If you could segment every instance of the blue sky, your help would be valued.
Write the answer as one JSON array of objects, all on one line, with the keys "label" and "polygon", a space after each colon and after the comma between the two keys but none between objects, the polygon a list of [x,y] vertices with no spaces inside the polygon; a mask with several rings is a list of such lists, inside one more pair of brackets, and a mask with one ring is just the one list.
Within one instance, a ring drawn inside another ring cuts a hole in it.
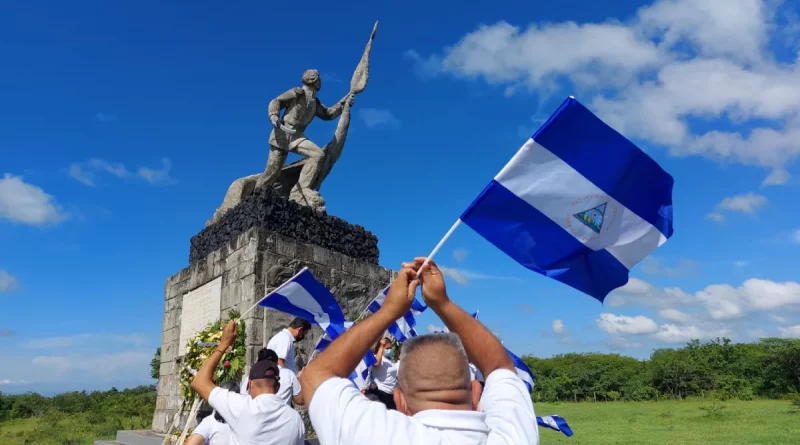
[{"label": "blue sky", "polygon": [[[148,362],[160,341],[164,279],[187,265],[189,238],[203,228],[232,180],[262,170],[267,158],[268,100],[298,83],[303,69],[317,68],[323,73],[322,101],[331,105],[344,94],[374,20],[382,21],[372,53],[370,86],[356,100],[354,119],[343,156],[322,189],[330,213],[364,226],[380,237],[381,264],[392,269],[415,255],[426,255],[475,196],[566,96],[571,94],[645,150],[675,177],[675,236],[632,272],[632,281],[602,304],[565,286],[525,270],[463,226],[436,258],[450,276],[450,294],[469,311],[480,310],[481,318],[515,353],[543,356],[572,351],[612,351],[644,358],[656,347],[679,345],[689,339],[725,335],[742,342],[765,336],[800,336],[800,223],[797,208],[800,143],[800,6],[794,1],[729,0],[724,2],[685,0],[599,2],[583,0],[541,3],[499,1],[488,7],[411,1],[393,5],[308,3],[311,12],[253,0],[223,7],[211,2],[139,2],[129,5],[100,2],[13,2],[0,19],[0,161],[0,391],[55,391],[149,383]],[[313,140],[328,141],[336,123],[314,122],[308,133]],[[427,312],[420,321],[424,329],[440,322]]]}]

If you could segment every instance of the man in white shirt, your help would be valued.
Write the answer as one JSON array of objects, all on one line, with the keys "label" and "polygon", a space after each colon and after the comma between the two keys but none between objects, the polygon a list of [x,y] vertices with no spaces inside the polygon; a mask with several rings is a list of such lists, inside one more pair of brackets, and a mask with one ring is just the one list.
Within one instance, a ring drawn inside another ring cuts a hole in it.
[{"label": "man in white shirt", "polygon": [[275,351],[278,356],[278,364],[282,367],[289,369],[296,374],[297,372],[295,361],[295,351],[294,342],[302,340],[306,334],[311,330],[311,324],[306,320],[296,317],[287,328],[279,332],[272,337],[267,344],[267,348]]},{"label": "man in white shirt", "polygon": [[[301,386],[299,380],[294,372],[286,368],[279,366],[280,370],[280,380],[281,384],[277,394],[287,405],[291,406],[296,405],[301,407],[304,403],[301,391]],[[257,361],[267,360],[278,363],[278,358],[276,353],[270,349],[262,348],[258,353],[258,357]],[[242,383],[242,393],[247,395],[247,383],[249,380],[247,376],[243,376]]]},{"label": "man in white shirt", "polygon": [[[528,390],[516,373],[511,359],[500,342],[482,324],[449,300],[441,273],[432,261],[422,269],[424,258],[416,258],[413,263],[405,263],[392,284],[381,309],[338,338],[307,367],[301,376],[304,396],[309,406],[309,415],[321,445],[345,445],[357,443],[391,445],[419,444],[500,445],[539,445],[537,422]],[[425,302],[441,319],[450,330],[449,334],[427,335],[413,338],[404,344],[397,386],[393,394],[397,410],[387,410],[383,405],[368,401],[347,379],[368,349],[390,325],[409,310],[420,279]],[[475,388],[480,383],[471,380],[468,364],[471,360],[486,378],[485,389],[479,401]]]},{"label": "man in white shirt", "polygon": [[226,421],[231,430],[230,445],[303,445],[305,433],[303,422],[299,414],[276,395],[280,387],[280,371],[277,364],[268,360],[262,360],[252,366],[247,384],[249,395],[244,395],[217,387],[213,381],[213,374],[225,350],[231,346],[236,337],[236,324],[231,320],[223,330],[218,346],[198,371],[192,382],[192,388],[202,399],[207,401]]}]

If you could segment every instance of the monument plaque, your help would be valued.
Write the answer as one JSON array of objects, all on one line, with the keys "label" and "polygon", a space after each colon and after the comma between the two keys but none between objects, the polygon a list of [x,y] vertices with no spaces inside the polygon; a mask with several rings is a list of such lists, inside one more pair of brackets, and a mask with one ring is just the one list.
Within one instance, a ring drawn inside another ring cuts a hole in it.
[{"label": "monument plaque", "polygon": [[206,328],[207,325],[218,320],[220,316],[220,310],[222,283],[222,277],[218,277],[212,281],[201,286],[187,293],[183,296],[182,307],[183,308],[180,321],[179,350],[179,355],[182,356],[186,353],[186,345],[189,338],[198,332]]}]

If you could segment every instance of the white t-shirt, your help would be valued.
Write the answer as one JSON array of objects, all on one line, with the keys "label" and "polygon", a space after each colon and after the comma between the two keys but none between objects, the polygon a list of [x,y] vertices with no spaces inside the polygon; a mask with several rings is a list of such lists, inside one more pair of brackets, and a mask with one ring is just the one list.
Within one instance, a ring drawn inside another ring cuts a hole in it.
[{"label": "white t-shirt", "polygon": [[301,417],[295,410],[288,406],[276,395],[261,395],[254,398],[217,387],[212,390],[209,399],[209,404],[225,419],[231,430],[230,439],[230,445],[303,445],[305,432]]},{"label": "white t-shirt", "polygon": [[192,435],[197,434],[202,437],[207,445],[229,445],[230,428],[226,423],[222,423],[216,420],[213,413],[212,414],[204,418],[193,431]]},{"label": "white t-shirt", "polygon": [[294,344],[295,338],[286,328],[273,336],[267,344],[267,349],[271,349],[277,354],[278,358],[285,361],[285,367],[296,373],[297,371],[295,363],[295,349]]},{"label": "white t-shirt", "polygon": [[501,369],[493,372],[486,380],[486,386],[481,398],[481,411],[425,410],[410,417],[394,410],[387,410],[383,404],[370,402],[346,379],[332,378],[322,383],[317,389],[309,405],[309,416],[321,444],[330,445],[370,444],[399,445],[539,445],[538,428],[530,396],[524,384],[513,371]]},{"label": "white t-shirt", "polygon": [[[301,392],[301,386],[299,380],[294,372],[286,368],[279,367],[280,385],[277,395],[284,400],[287,405],[290,405],[293,397],[299,395]],[[240,394],[248,395],[247,384],[249,380],[249,376],[244,376],[242,379]]]},{"label": "white t-shirt", "polygon": [[397,379],[398,369],[395,363],[383,357],[379,365],[371,368],[373,380],[379,390],[385,393],[392,394],[397,383]]}]

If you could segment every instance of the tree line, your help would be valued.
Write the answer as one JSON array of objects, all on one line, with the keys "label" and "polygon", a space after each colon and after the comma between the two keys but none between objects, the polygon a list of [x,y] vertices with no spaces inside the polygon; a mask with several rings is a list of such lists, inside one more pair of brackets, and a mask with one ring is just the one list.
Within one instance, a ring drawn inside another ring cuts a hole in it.
[{"label": "tree line", "polygon": [[800,339],[765,338],[755,343],[733,343],[727,337],[704,343],[694,340],[679,349],[656,349],[646,361],[615,354],[585,353],[564,354],[545,359],[528,356],[522,357],[536,377],[533,395],[534,401],[550,402],[559,401],[639,401],[696,396],[749,400],[755,397],[777,398],[789,396],[797,398],[800,391]]}]

